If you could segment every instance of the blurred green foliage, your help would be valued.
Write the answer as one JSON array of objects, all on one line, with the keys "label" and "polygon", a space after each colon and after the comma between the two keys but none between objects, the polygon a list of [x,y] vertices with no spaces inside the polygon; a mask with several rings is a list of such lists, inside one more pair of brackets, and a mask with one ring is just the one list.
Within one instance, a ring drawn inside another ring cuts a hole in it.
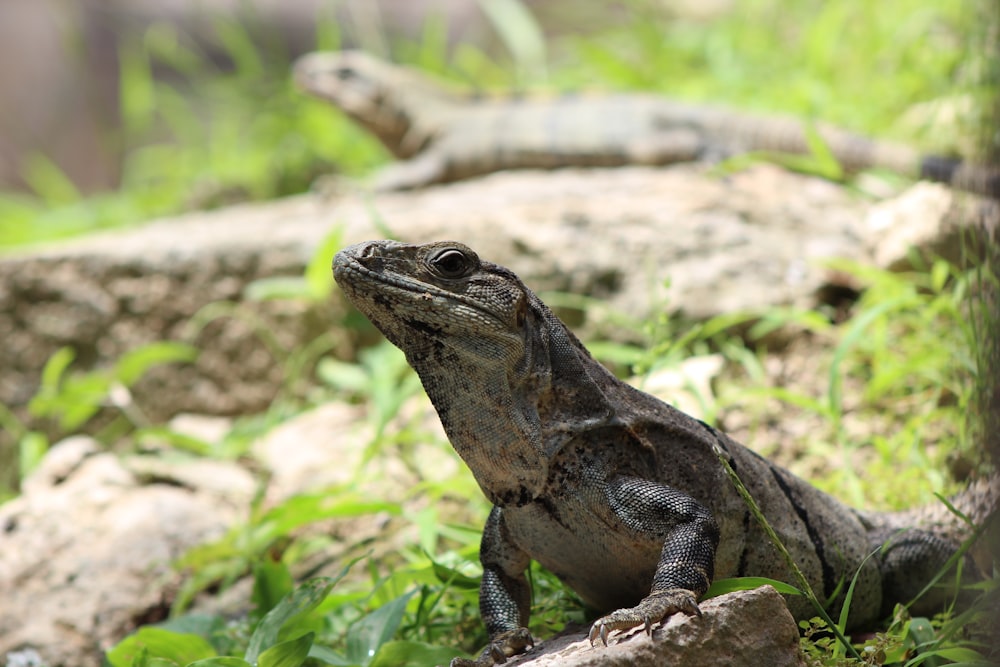
[{"label": "blurred green foliage", "polygon": [[[966,149],[984,110],[996,96],[998,82],[985,80],[983,56],[989,3],[985,0],[886,0],[874,4],[845,0],[733,0],[731,8],[709,19],[692,12],[671,12],[667,4],[650,0],[629,0],[609,16],[599,12],[587,32],[545,31],[518,0],[494,0],[482,3],[508,53],[494,58],[468,42],[449,49],[441,22],[430,19],[419,41],[391,45],[398,59],[476,86],[520,90],[527,88],[652,90],[683,99],[712,101],[747,109],[792,113],[879,136],[907,140],[938,150]],[[119,43],[121,128],[106,140],[122,148],[122,182],[116,191],[84,198],[52,161],[40,153],[29,160],[23,175],[33,192],[0,194],[0,248],[141,222],[152,217],[243,200],[259,200],[305,191],[316,177],[327,172],[360,176],[388,158],[381,147],[325,104],[294,92],[289,79],[288,48],[252,33],[230,18],[218,17],[213,25],[216,40],[227,56],[217,65],[168,24],[158,24]],[[316,27],[315,49],[335,49],[341,41],[336,24],[323,22]],[[934,117],[955,116],[944,133]],[[384,46],[381,35],[368,40]]]}]

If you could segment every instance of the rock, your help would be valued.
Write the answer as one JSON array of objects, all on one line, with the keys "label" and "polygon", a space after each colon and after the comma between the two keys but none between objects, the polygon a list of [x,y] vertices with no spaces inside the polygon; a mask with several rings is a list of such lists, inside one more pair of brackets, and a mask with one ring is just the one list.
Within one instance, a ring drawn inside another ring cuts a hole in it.
[{"label": "rock", "polygon": [[357,475],[364,451],[364,443],[370,440],[371,431],[362,426],[364,413],[361,407],[335,402],[331,402],[296,416],[269,431],[251,446],[252,454],[270,474],[267,496],[268,504],[276,504],[298,493],[347,484]]},{"label": "rock", "polygon": [[629,383],[671,405],[683,412],[694,415],[702,415],[706,404],[714,401],[712,383],[722,370],[725,362],[721,354],[712,354],[687,358],[674,367],[656,370],[646,376],[630,379]]},{"label": "rock", "polygon": [[[164,620],[184,576],[170,565],[189,549],[217,538],[242,521],[259,488],[257,478],[236,462],[187,457],[165,449],[151,455],[116,456],[87,436],[75,436],[53,446],[23,485],[22,494],[0,508],[0,664],[26,664],[37,653],[48,667],[97,667],[104,651],[141,624]],[[331,402],[285,421],[250,446],[256,469],[263,469],[269,482],[263,501],[265,511],[298,495],[313,495],[330,507],[371,502],[399,503],[409,515],[431,510],[450,520],[486,515],[486,501],[467,503],[412,493],[418,481],[469,485],[468,495],[476,493],[471,475],[448,444],[430,402],[422,394],[407,401],[386,429],[379,456],[368,458],[375,431],[361,407]],[[338,513],[322,521],[322,508],[297,535],[328,539],[327,547],[296,564],[296,573],[327,567],[338,573],[347,555],[382,554],[419,542],[414,522],[395,519],[395,513],[370,511]],[[200,602],[199,609],[239,615],[250,606],[248,584]],[[212,442],[211,433],[220,425],[191,414],[175,422]],[[421,442],[391,453],[394,434],[404,427]]]},{"label": "rock", "polygon": [[880,202],[871,207],[865,219],[867,248],[876,266],[895,271],[904,271],[914,268],[914,258],[926,262],[941,257],[955,264],[967,263],[974,260],[966,255],[970,238],[962,238],[974,229],[995,236],[1000,219],[1000,202],[957,193],[940,184],[920,182],[896,197]]},{"label": "rock", "polygon": [[[331,229],[338,226],[344,244],[390,235],[414,242],[451,238],[468,243],[488,259],[513,268],[534,290],[593,297],[603,306],[562,306],[559,314],[582,336],[636,340],[635,330],[621,324],[622,315],[637,321],[665,311],[692,319],[775,306],[809,307],[838,296],[836,286],[856,287],[849,276],[823,268],[824,259],[842,257],[897,266],[907,244],[946,231],[952,240],[963,226],[960,216],[946,215],[951,194],[938,186],[920,184],[894,201],[875,206],[831,183],[762,164],[724,178],[707,176],[704,165],[682,164],[669,167],[510,172],[414,192],[370,195],[349,192],[336,199],[306,196],[179,217],[0,259],[0,368],[0,401],[28,420],[25,407],[37,389],[41,367],[63,345],[77,350],[73,371],[105,368],[129,350],[157,340],[192,342],[200,351],[196,362],[156,367],[131,389],[135,408],[156,423],[181,412],[232,416],[265,409],[288,379],[286,352],[328,335],[334,356],[349,357],[357,341],[340,326],[348,307],[335,288],[332,297],[256,301],[247,297],[247,286],[259,278],[298,276]],[[975,197],[964,197],[969,207],[996,211]]]},{"label": "rock", "polygon": [[608,647],[598,644],[592,648],[584,632],[572,633],[539,643],[530,654],[508,661],[512,667],[658,667],[664,665],[683,665],[687,667],[743,667],[747,665],[766,665],[770,667],[798,667],[805,664],[799,648],[798,628],[781,595],[769,585],[757,589],[730,593],[701,602],[702,618],[696,618],[677,613],[659,627],[654,627],[651,639],[640,627],[623,635],[611,635]]},{"label": "rock", "polygon": [[925,246],[940,237],[942,222],[952,204],[952,193],[946,186],[926,182],[918,184],[897,197],[880,202],[871,208],[866,217],[865,222],[869,232],[869,242],[876,265],[884,268],[899,269],[909,266],[907,255],[912,246]]},{"label": "rock", "polygon": [[[374,444],[375,431],[361,407],[337,402],[327,403],[290,419],[268,432],[252,445],[251,453],[269,473],[267,504],[276,504],[298,493],[320,491],[349,484],[365,497],[373,499],[400,502],[410,495],[410,489],[420,481],[437,482],[453,479],[463,467],[447,440],[436,414],[425,396],[421,394],[409,400],[400,410],[400,415],[386,429],[382,445]],[[385,449],[392,446],[393,435],[401,430],[399,422],[417,419],[423,436],[405,454],[387,454]],[[372,456],[369,449],[374,446],[381,450],[381,455]]]},{"label": "rock", "polygon": [[[273,507],[299,494],[321,494],[331,508],[342,502],[348,505],[369,502],[398,504],[409,517],[430,510],[451,521],[478,523],[487,511],[486,501],[458,504],[445,497],[432,502],[427,495],[412,493],[418,485],[448,482],[450,488],[466,483],[469,491],[458,496],[481,497],[469,472],[446,439],[439,421],[425,395],[419,395],[404,404],[395,420],[386,427],[382,441],[374,442],[375,430],[360,407],[331,402],[292,418],[267,433],[252,445],[251,452],[270,477],[264,499],[265,507]],[[314,522],[304,529],[310,534],[331,540],[330,546],[315,556],[318,561],[332,565],[331,575],[335,574],[347,559],[362,553],[383,554],[419,542],[413,521],[401,521],[391,512],[364,511],[356,515],[350,511],[328,520]],[[405,428],[416,441],[400,447],[393,438]],[[295,572],[314,570],[315,560],[306,560]]]},{"label": "rock", "polygon": [[169,430],[179,434],[194,438],[206,443],[215,443],[220,441],[229,433],[233,426],[233,419],[224,417],[186,413],[181,413],[172,418],[168,425]]},{"label": "rock", "polygon": [[[179,217],[0,259],[0,368],[0,401],[21,413],[36,390],[41,367],[64,344],[77,350],[77,370],[105,367],[128,350],[158,340],[185,340],[200,348],[197,362],[156,368],[131,389],[136,407],[155,422],[183,411],[226,416],[265,409],[285,380],[282,352],[332,332],[335,354],[349,354],[349,339],[337,326],[347,309],[341,298],[310,303],[308,299],[257,302],[246,298],[245,286],[261,277],[298,276],[329,230],[339,225],[344,244],[383,236],[385,227],[402,240],[419,241],[448,238],[465,241],[489,259],[513,268],[537,291],[590,296],[635,319],[666,311],[703,319],[722,312],[779,305],[812,306],[829,276],[816,262],[830,256],[866,257],[862,222],[869,205],[830,183],[762,164],[723,179],[707,176],[703,165],[682,164],[669,167],[511,172],[411,193],[351,194],[332,200],[306,196]],[[591,308],[561,309],[576,331],[634,338],[635,334]]]},{"label": "rock", "polygon": [[55,445],[24,484],[22,495],[0,507],[0,657],[0,663],[27,659],[34,651],[49,666],[98,667],[104,651],[140,624],[165,619],[181,577],[170,564],[191,547],[219,536],[243,514],[255,487],[249,474],[234,464],[201,460],[168,461],[161,458],[137,457],[130,463],[102,450],[89,438],[78,436]]}]

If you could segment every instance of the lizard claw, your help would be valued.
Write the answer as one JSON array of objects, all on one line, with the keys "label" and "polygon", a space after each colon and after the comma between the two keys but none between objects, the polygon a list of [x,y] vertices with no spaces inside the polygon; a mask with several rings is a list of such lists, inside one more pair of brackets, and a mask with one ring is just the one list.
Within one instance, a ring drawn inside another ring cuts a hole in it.
[{"label": "lizard claw", "polygon": [[598,638],[607,646],[609,632],[643,626],[647,635],[652,636],[652,624],[661,621],[673,614],[680,612],[690,616],[702,616],[693,592],[683,589],[671,589],[652,593],[641,601],[636,607],[617,610],[597,620],[592,626],[588,636],[592,647]]},{"label": "lizard claw", "polygon": [[529,630],[522,627],[498,634],[494,637],[476,660],[472,660],[464,658],[454,658],[451,662],[449,667],[491,667],[495,665],[506,663],[507,658],[522,653],[527,649],[535,646]]},{"label": "lizard claw", "polygon": [[604,617],[593,624],[588,636],[592,648],[595,644],[595,641],[599,636],[603,644],[607,646],[608,629]]}]

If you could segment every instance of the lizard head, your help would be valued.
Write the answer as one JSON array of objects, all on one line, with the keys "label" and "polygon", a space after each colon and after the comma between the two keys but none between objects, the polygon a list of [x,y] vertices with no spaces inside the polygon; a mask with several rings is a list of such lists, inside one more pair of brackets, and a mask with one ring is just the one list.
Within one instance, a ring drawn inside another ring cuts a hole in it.
[{"label": "lizard head", "polygon": [[411,363],[419,372],[426,361],[434,364],[445,361],[454,364],[472,363],[481,368],[486,363],[513,371],[524,360],[527,335],[525,328],[529,314],[529,292],[515,275],[507,269],[482,261],[472,249],[460,243],[447,241],[416,245],[387,241],[374,241],[354,245],[339,252],[334,259],[334,277],[353,304],[394,344],[406,353]]},{"label": "lizard head", "polygon": [[351,246],[336,254],[333,274],[349,300],[394,344],[403,350],[425,387],[457,452],[466,461],[486,495],[497,505],[522,504],[539,495],[547,476],[549,453],[539,424],[538,403],[552,379],[545,314],[549,312],[510,270],[482,260],[473,250],[455,241],[413,245],[389,241],[372,241]]},{"label": "lizard head", "polygon": [[307,54],[298,59],[293,68],[293,80],[300,90],[334,104],[355,121],[377,137],[396,158],[407,159],[419,152],[438,131],[437,122],[444,122],[443,110],[452,104],[456,96],[441,84],[416,71],[386,62],[360,51],[348,50],[336,52],[316,52]]}]

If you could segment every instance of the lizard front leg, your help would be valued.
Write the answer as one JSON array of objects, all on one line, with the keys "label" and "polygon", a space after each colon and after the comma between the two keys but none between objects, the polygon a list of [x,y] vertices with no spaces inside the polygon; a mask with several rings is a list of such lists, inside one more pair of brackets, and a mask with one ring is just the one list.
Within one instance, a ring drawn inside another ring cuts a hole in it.
[{"label": "lizard front leg", "polygon": [[685,493],[665,485],[638,478],[618,478],[607,486],[607,499],[614,513],[630,529],[644,535],[662,539],[663,545],[649,594],[634,607],[619,609],[599,619],[592,625],[589,635],[591,645],[599,637],[606,646],[609,632],[643,626],[648,634],[652,625],[677,612],[701,616],[696,599],[707,591],[713,577],[715,553],[719,540],[719,529],[709,510]]},{"label": "lizard front leg", "polygon": [[506,662],[507,658],[523,652],[534,644],[527,626],[530,615],[530,602],[531,592],[525,573],[530,563],[529,556],[513,544],[507,536],[503,525],[502,510],[494,506],[486,522],[480,548],[480,558],[483,568],[479,602],[481,615],[490,637],[490,642],[476,661],[458,657],[452,660],[450,667],[488,667]]}]

